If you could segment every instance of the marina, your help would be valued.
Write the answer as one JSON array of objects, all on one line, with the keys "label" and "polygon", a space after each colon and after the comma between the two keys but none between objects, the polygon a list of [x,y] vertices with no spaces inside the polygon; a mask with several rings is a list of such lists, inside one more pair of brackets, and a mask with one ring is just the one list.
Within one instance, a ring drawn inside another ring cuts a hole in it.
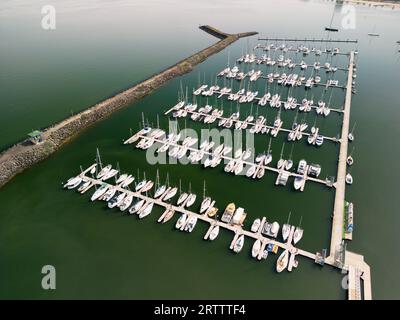
[{"label": "marina", "polygon": [[[344,27],[345,12],[351,1],[264,1],[227,3],[182,1],[140,3],[139,7],[125,0],[114,3],[103,1],[73,5],[64,0],[57,1],[57,32],[40,32],[38,4],[23,0],[21,6],[8,5],[2,13],[4,45],[1,118],[0,199],[2,204],[0,244],[2,283],[0,291],[1,299],[146,299],[182,301],[186,299],[263,300],[359,300],[400,298],[400,284],[395,275],[400,266],[400,253],[394,240],[399,222],[394,194],[398,180],[393,177],[393,160],[399,156],[399,146],[386,137],[398,137],[398,91],[399,37],[396,33],[400,11],[355,5],[356,25]],[[57,290],[43,291],[40,285],[40,266],[53,265],[57,270]],[[142,28],[143,22],[157,19],[157,26]],[[101,152],[103,164],[93,158],[97,147]],[[243,39],[240,30],[258,30]]]},{"label": "marina", "polygon": [[[169,190],[165,191],[162,196],[156,198],[147,195],[147,191],[142,191],[138,184],[136,184],[135,191],[131,191],[128,187],[124,188],[120,184],[114,185],[105,182],[104,178],[98,178],[94,177],[97,171],[97,177],[99,177],[99,173],[96,169],[99,165],[98,163],[94,163],[77,176],[70,179],[63,187],[72,190],[68,186],[73,180],[78,179],[84,184],[89,183],[89,186],[79,192],[83,194],[92,189],[100,186],[92,195],[91,200],[94,201],[98,199],[105,200],[98,197],[99,193],[103,195],[109,190],[114,190],[119,193],[130,199],[136,198],[137,202],[131,207],[134,208],[138,204],[151,206],[155,205],[166,208],[164,212],[158,219],[158,222],[166,223],[176,214],[180,213],[181,215],[176,224],[176,228],[182,231],[186,231],[191,232],[197,223],[192,223],[192,228],[188,228],[191,222],[199,220],[209,224],[208,230],[204,236],[204,240],[213,240],[217,237],[220,228],[233,232],[234,236],[230,245],[230,249],[234,250],[240,246],[237,252],[241,251],[241,243],[245,241],[245,237],[255,240],[253,248],[254,257],[258,260],[267,259],[269,252],[278,253],[277,248],[282,249],[284,253],[290,254],[290,260],[284,268],[279,269],[279,258],[277,262],[278,273],[286,269],[290,272],[299,265],[295,256],[301,256],[316,261],[317,255],[294,246],[300,240],[301,236],[296,239],[296,234],[300,231],[299,227],[289,226],[289,234],[283,242],[277,240],[280,225],[276,222],[269,224],[264,216],[262,219],[256,219],[257,224],[253,223],[251,231],[243,229],[243,222],[235,221],[235,217],[239,212],[243,212],[243,208],[236,208],[233,204],[233,209],[230,214],[231,218],[226,220],[228,222],[220,221],[211,217],[206,213],[202,214],[186,209],[186,201],[178,205],[174,205],[164,199]],[[120,206],[122,212],[128,208],[121,208],[123,203],[120,199]],[[276,225],[276,229],[272,232],[267,230]],[[130,214],[135,213],[137,209],[133,210],[128,210]],[[139,209],[139,219],[144,211]],[[100,163],[100,173],[107,167],[102,168]],[[150,209],[143,217],[151,213]],[[168,220],[164,220],[169,213]],[[270,250],[264,250],[267,246]],[[258,246],[255,251],[254,245]],[[214,231],[218,228],[217,232]]]},{"label": "marina", "polygon": [[[126,145],[132,144],[140,140],[136,146],[137,148],[145,150],[153,146],[154,150],[157,149],[161,152],[166,152],[169,148],[168,156],[176,157],[179,159],[185,156],[189,152],[193,155],[197,155],[201,156],[193,159],[192,162],[195,163],[201,162],[206,167],[216,167],[224,160],[227,164],[236,162],[235,169],[235,175],[243,174],[244,167],[250,168],[254,166],[256,163],[245,160],[242,154],[247,152],[240,149],[234,152],[240,151],[240,156],[230,156],[227,154],[232,152],[232,147],[221,144],[212,151],[209,151],[204,148],[195,148],[184,144],[180,144],[173,139],[164,138],[164,140],[156,138],[144,134],[140,131],[124,141],[125,146]],[[288,177],[299,177],[307,181],[315,182],[330,187],[336,186],[333,182],[327,179],[323,180],[309,175],[299,174],[294,172],[288,171],[283,168],[280,169],[261,164],[259,166],[261,169],[278,173],[278,177],[284,175]],[[208,158],[203,162],[201,161],[204,157]],[[152,145],[158,143],[157,147]],[[225,165],[225,171],[227,171],[227,167]],[[226,154],[223,153],[229,150]],[[287,178],[284,184],[286,185]],[[304,190],[304,185],[301,189]]]},{"label": "marina", "polygon": [[[283,105],[284,106],[290,101],[281,100],[280,95],[276,94],[272,95],[272,94],[268,92],[262,97],[258,97],[258,92],[247,91],[246,93],[244,89],[240,89],[237,93],[231,93],[232,89],[226,87],[219,90],[211,89],[207,91],[207,96],[217,95],[217,98],[225,97],[231,101],[236,101],[240,103],[253,103],[257,102],[257,105],[264,107],[268,104],[271,108],[279,108]],[[293,110],[299,107],[299,110],[303,112],[308,112],[312,109],[316,110],[317,114],[322,114],[318,110],[321,104],[326,105],[326,103],[320,100],[317,105],[313,105],[313,101],[305,99],[308,100],[301,103],[294,102],[290,103],[291,108],[284,108],[284,110]],[[201,85],[198,89],[193,91],[194,95],[202,93],[205,95],[204,92],[206,85]],[[329,107],[329,110],[334,112],[341,113],[344,111],[340,108],[334,107]],[[173,110],[174,110],[174,107],[169,110],[165,113],[167,114]],[[249,96],[251,97],[249,100]]]},{"label": "marina", "polygon": [[[187,107],[183,106],[179,109],[174,107],[166,111],[164,115],[167,115],[173,111],[176,111],[172,114],[174,118],[180,118],[190,116],[193,121],[202,121],[205,123],[210,124],[216,122],[219,127],[232,128],[239,130],[246,130],[249,126],[250,133],[265,134],[270,134],[275,138],[279,132],[286,133],[296,132],[297,126],[293,129],[282,128],[283,122],[277,117],[274,122],[279,123],[278,125],[266,125],[266,118],[260,116],[256,119],[252,116],[248,116],[241,121],[238,117],[238,113],[234,113],[227,117],[223,117],[219,115],[222,110],[209,108],[205,111],[205,107],[201,107],[196,111],[190,111],[191,103]],[[307,137],[314,136],[319,136],[324,140],[326,140],[340,143],[339,139],[335,137],[329,137],[319,134],[319,128],[312,127],[310,132],[301,131],[300,140],[303,135]],[[315,139],[310,141],[309,144],[315,144]],[[323,143],[317,145],[319,146]],[[203,109],[203,111],[199,110]],[[290,141],[295,139],[291,139]]]}]

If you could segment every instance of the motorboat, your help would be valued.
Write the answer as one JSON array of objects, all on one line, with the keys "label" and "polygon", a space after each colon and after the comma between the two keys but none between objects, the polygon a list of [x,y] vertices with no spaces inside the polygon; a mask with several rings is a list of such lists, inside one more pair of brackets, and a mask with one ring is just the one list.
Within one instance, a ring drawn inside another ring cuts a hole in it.
[{"label": "motorboat", "polygon": [[236,241],[233,247],[233,251],[236,253],[238,253],[242,250],[244,243],[244,236],[243,234],[239,236]]},{"label": "motorboat", "polygon": [[258,232],[261,225],[261,221],[258,217],[257,220],[256,218],[251,226],[251,231],[254,232]]},{"label": "motorboat", "polygon": [[214,217],[218,211],[218,208],[212,207],[214,206],[210,206],[210,208],[206,211],[206,215],[208,215],[210,217]]},{"label": "motorboat", "polygon": [[304,178],[300,176],[296,176],[294,180],[294,189],[296,190],[300,190],[301,188],[304,183]]},{"label": "motorboat", "polygon": [[346,183],[350,185],[353,183],[353,178],[351,174],[349,173],[347,173],[345,179]]},{"label": "motorboat", "polygon": [[321,171],[321,166],[317,164],[310,164],[309,166],[308,173],[309,175],[317,177],[320,175]]},{"label": "motorboat", "polygon": [[324,141],[324,137],[323,136],[318,134],[316,137],[315,142],[315,143],[317,146],[321,146],[322,145]]},{"label": "motorboat", "polygon": [[219,225],[215,225],[217,226],[214,226],[209,235],[209,239],[212,241],[216,239],[219,233],[220,228]]},{"label": "motorboat", "polygon": [[307,164],[306,160],[302,159],[303,160],[300,160],[298,165],[297,172],[299,174],[304,174],[307,166]]},{"label": "motorboat", "polygon": [[287,267],[289,258],[289,251],[287,250],[285,250],[279,257],[277,261],[276,268],[277,272],[279,273],[283,271]]}]

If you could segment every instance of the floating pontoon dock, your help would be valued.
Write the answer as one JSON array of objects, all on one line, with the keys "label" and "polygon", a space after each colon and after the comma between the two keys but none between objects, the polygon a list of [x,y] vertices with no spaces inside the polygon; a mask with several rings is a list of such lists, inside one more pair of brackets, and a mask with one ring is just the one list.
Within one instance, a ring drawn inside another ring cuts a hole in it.
[{"label": "floating pontoon dock", "polygon": [[[92,182],[91,186],[107,184],[109,188],[114,188],[121,193],[125,193],[139,199],[142,199],[148,202],[151,202],[159,206],[170,209],[189,216],[196,216],[198,219],[210,224],[210,227],[204,237],[207,240],[212,228],[217,225],[234,233],[234,237],[230,246],[232,249],[232,245],[239,236],[242,235],[255,240],[260,240],[262,244],[262,249],[263,249],[269,244],[276,245],[282,249],[287,250],[294,255],[299,255],[311,259],[315,261],[316,254],[295,247],[292,243],[294,228],[293,226],[287,241],[285,242],[281,242],[275,239],[266,236],[261,233],[267,218],[263,217],[258,232],[253,232],[243,229],[241,225],[227,223],[211,218],[205,214],[200,214],[189,210],[181,206],[172,205],[171,203],[165,202],[159,199],[155,199],[144,194],[126,189],[119,186],[110,184],[99,179],[95,179],[87,175],[96,165],[97,165],[96,162],[78,175],[84,181],[88,181]],[[265,250],[260,250],[262,252]]]},{"label": "floating pontoon dock", "polygon": [[[153,139],[155,143],[159,143],[161,145],[168,144],[173,147],[180,147],[185,148],[189,151],[199,152],[200,149],[184,146],[171,141],[164,141],[160,139],[151,138],[147,136],[143,135],[139,133],[138,132],[123,142],[125,144],[130,144],[140,139]],[[303,175],[289,171],[283,170],[268,166],[262,165],[260,166],[266,170],[275,172],[279,174],[285,173],[290,177],[304,177]],[[244,165],[252,166],[257,164],[257,163],[246,161],[241,159],[237,159],[229,156],[223,155],[218,155],[221,159],[229,161],[233,160],[239,161]],[[328,180],[324,180],[309,176],[306,176],[306,180],[307,180],[322,184],[331,187],[335,185]],[[218,156],[211,152],[207,151],[203,151],[205,156]]]},{"label": "floating pontoon dock", "polygon": [[[221,91],[219,90],[215,90],[214,92],[213,90],[213,95],[218,95],[218,97],[219,99],[220,97],[219,96],[224,97],[226,97],[230,95],[232,93],[221,93]],[[344,111],[340,108],[336,107],[334,108],[329,108],[331,111],[339,113],[341,113]],[[263,98],[261,97],[255,97],[251,104],[254,104]],[[173,111],[173,108],[171,108],[164,114],[167,114],[172,111]],[[317,109],[317,106],[313,105],[311,106],[309,106],[313,109]],[[296,103],[296,108],[300,106],[302,105],[300,103]],[[246,94],[238,94],[239,98],[245,95]],[[287,101],[284,100],[281,100],[282,105],[283,104]],[[268,99],[266,100],[269,105],[270,100],[272,99]],[[264,108],[263,107],[267,108],[267,104],[266,106],[260,106],[260,108]],[[297,109],[293,109],[287,110],[283,108],[286,111],[295,110]],[[302,113],[306,113],[308,112],[304,112]],[[245,102],[248,103],[250,102]]]},{"label": "floating pontoon dock", "polygon": [[[255,122],[256,121],[248,122],[244,120],[239,120],[231,119],[231,117],[225,117],[215,116],[216,121],[224,119],[225,120],[232,120],[234,124],[238,122],[243,123],[249,125],[253,127],[257,125]],[[187,114],[190,115],[194,114],[205,117],[211,115],[208,113],[206,113],[195,111],[186,110]],[[335,137],[330,137],[321,135],[324,139],[329,140],[335,142],[340,142],[340,140]],[[279,128],[277,132],[277,133],[282,132],[289,133],[293,131],[293,130],[283,128]],[[274,126],[263,124],[265,125],[258,125],[262,128],[265,128],[269,130],[274,129]],[[313,134],[311,133],[302,131],[301,133],[306,136],[309,136]],[[166,115],[175,109],[171,108],[164,113]],[[261,135],[263,133],[256,133]],[[234,130],[234,127],[230,129]],[[195,120],[194,120],[192,121],[199,122]]]}]

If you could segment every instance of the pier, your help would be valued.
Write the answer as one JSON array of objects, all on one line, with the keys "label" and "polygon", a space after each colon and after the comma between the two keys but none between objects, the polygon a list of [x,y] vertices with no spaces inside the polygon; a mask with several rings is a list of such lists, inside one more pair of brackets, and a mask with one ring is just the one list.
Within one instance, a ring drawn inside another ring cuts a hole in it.
[{"label": "pier", "polygon": [[[255,120],[251,121],[248,121],[236,119],[232,119],[232,117],[213,116],[216,120],[212,123],[215,123],[215,121],[222,120],[230,120],[234,123],[241,123],[249,125],[252,127],[259,125],[260,128],[264,128],[268,129],[267,133],[264,134],[265,135],[276,127],[269,125],[266,124],[260,125],[256,123],[255,124]],[[196,111],[192,111],[186,110],[187,114],[190,115],[194,115],[192,114],[198,115],[204,117],[210,116],[210,113],[205,113]],[[292,132],[294,130],[279,127],[278,129],[277,127],[277,132],[276,136],[279,132],[288,133]],[[330,137],[321,135],[326,140],[332,141],[340,144],[340,140],[335,137]],[[312,133],[302,131],[302,135],[307,136],[305,137],[312,135]],[[168,115],[172,110],[173,112],[173,108],[168,110],[163,114]],[[253,134],[258,134],[262,135],[263,133],[259,132]],[[231,126],[232,130],[234,130],[235,129],[233,125]],[[295,140],[298,141],[302,141],[300,140]],[[197,120],[192,120],[195,121]]]},{"label": "pier", "polygon": [[[299,177],[304,178],[305,176],[305,181],[312,181],[324,185],[328,187],[334,187],[335,185],[328,180],[324,180],[314,177],[302,175],[297,173],[264,165],[259,166],[269,171],[275,172],[281,175],[284,173],[290,177]],[[137,133],[132,136],[124,141],[124,144],[131,144],[135,142],[140,139],[144,139],[148,140],[150,139],[154,140],[154,143],[159,143],[160,146],[168,143],[170,147],[177,147],[186,148],[188,153],[188,151],[199,152],[200,149],[190,147],[179,144],[171,141],[167,142],[160,139],[153,138]],[[243,173],[246,165],[250,167],[257,164],[253,162],[246,161],[240,158],[236,158],[228,156],[221,154],[215,154],[212,152],[203,150],[204,156],[218,157],[224,160],[230,161],[233,160],[240,162],[244,165],[242,171]],[[305,190],[303,186],[301,191]],[[244,173],[240,175],[245,175]]]},{"label": "pier", "polygon": [[[206,214],[202,214],[189,210],[185,207],[184,203],[178,206],[161,200],[150,197],[142,193],[123,188],[118,185],[113,185],[98,179],[93,178],[87,175],[97,164],[95,163],[77,175],[85,181],[91,181],[91,186],[107,184],[109,188],[114,188],[118,191],[131,195],[136,198],[151,202],[166,209],[171,209],[175,211],[175,213],[187,214],[189,216],[196,216],[200,220],[209,224],[210,226],[204,237],[207,240],[213,226],[219,226],[224,229],[233,232],[234,236],[231,243],[230,248],[232,249],[236,239],[241,235],[254,240],[260,240],[262,243],[262,248],[269,244],[276,245],[283,250],[287,250],[294,255],[299,255],[312,260],[315,260],[316,254],[298,248],[292,244],[294,229],[293,225],[289,236],[286,242],[279,242],[276,238],[268,237],[262,234],[261,231],[266,221],[265,217],[262,218],[262,222],[257,232],[253,232],[245,229],[240,225],[227,223],[220,221],[210,217]],[[183,230],[184,227],[180,229]]]},{"label": "pier", "polygon": [[349,60],[349,69],[346,88],[345,102],[343,112],[343,121],[341,135],[341,141],[339,153],[337,175],[337,180],[334,184],[336,188],[333,212],[331,236],[330,253],[325,262],[348,271],[349,299],[361,299],[361,284],[360,277],[362,280],[364,295],[364,299],[368,300],[372,299],[371,284],[370,267],[365,263],[362,255],[354,254],[346,250],[344,252],[344,260],[341,252],[344,250],[343,245],[343,232],[345,197],[345,189],[346,185],[345,178],[347,170],[348,140],[350,121],[350,115],[352,91],[352,81],[354,62],[354,52],[352,50]]},{"label": "pier", "polygon": [[[213,90],[213,95],[218,95],[218,98],[226,97],[229,96],[230,93],[223,93],[219,90],[215,90],[214,92]],[[329,108],[332,112],[341,113],[344,111],[339,107],[335,107],[333,108]],[[252,104],[253,104],[261,100],[263,98],[261,97],[255,97],[252,102],[249,103]],[[310,107],[313,109],[317,109],[317,106],[313,105]],[[167,114],[173,110],[171,107],[165,114]],[[296,108],[300,106],[302,105],[300,103],[296,103]],[[240,100],[240,97],[245,96],[245,94],[238,94]],[[286,110],[285,108],[282,109],[285,111],[296,110],[294,109]],[[281,100],[282,105],[283,104],[287,101],[284,100]],[[273,99],[267,99],[267,103],[269,104],[269,102]],[[260,106],[261,108],[264,106]],[[308,112],[304,112],[302,113],[306,113]],[[248,103],[250,102],[245,102]]]},{"label": "pier", "polygon": [[263,37],[259,37],[258,40],[261,41],[274,41],[293,42],[316,42],[335,43],[358,43],[358,40],[348,39],[343,40],[337,39],[333,39],[313,38],[281,38]]}]

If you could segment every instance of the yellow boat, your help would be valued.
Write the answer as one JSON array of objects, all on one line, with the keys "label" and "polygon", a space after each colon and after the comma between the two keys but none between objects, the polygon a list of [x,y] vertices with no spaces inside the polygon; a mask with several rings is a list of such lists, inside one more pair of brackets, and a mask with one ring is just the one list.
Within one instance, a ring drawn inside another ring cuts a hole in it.
[{"label": "yellow boat", "polygon": [[231,204],[228,204],[226,208],[224,213],[226,213],[232,215],[233,215],[234,211],[235,213],[236,207],[234,203],[229,203]]},{"label": "yellow boat", "polygon": [[234,203],[229,203],[231,204],[228,204],[221,218],[221,221],[226,223],[230,223],[231,220],[236,209],[236,207]]},{"label": "yellow boat", "polygon": [[207,212],[207,214],[210,218],[211,217],[215,216],[218,211],[218,208],[212,207],[214,208],[210,208]]}]

